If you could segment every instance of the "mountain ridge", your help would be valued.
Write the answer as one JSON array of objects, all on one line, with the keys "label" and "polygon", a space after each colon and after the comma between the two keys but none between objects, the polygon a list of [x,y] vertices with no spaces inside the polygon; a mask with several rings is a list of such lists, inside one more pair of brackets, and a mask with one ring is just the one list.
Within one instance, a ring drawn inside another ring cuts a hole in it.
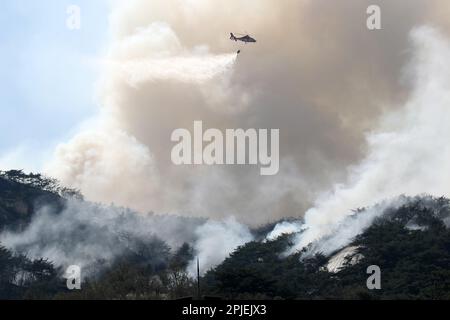
[{"label": "mountain ridge", "polygon": [[[313,244],[286,257],[285,253],[291,245],[296,233],[284,234],[268,239],[276,223],[251,230],[254,240],[237,247],[224,261],[206,271],[200,280],[202,294],[230,299],[450,299],[450,199],[422,195],[415,197],[403,197],[400,206],[388,208],[365,229],[344,246],[325,254],[319,250],[311,251]],[[85,204],[79,191],[62,188],[57,181],[37,174],[27,175],[20,171],[0,172],[0,235],[10,231],[24,238],[31,223],[43,215],[55,218],[52,228],[66,227],[63,222],[71,217],[76,210],[87,210],[92,206],[97,209],[83,219],[111,219],[113,225],[129,225],[129,228],[116,229],[104,224],[89,226],[81,219],[76,226],[67,226],[70,233],[61,232],[62,236],[71,235],[74,228],[89,238],[94,231],[97,237],[106,234],[105,240],[120,249],[108,259],[95,260],[89,267],[93,272],[83,279],[83,290],[74,293],[65,288],[64,269],[46,256],[31,256],[25,248],[36,248],[28,244],[15,247],[23,250],[15,251],[0,244],[0,298],[113,299],[174,299],[186,296],[197,296],[195,281],[186,270],[196,253],[192,243],[196,227],[201,222],[194,219],[157,216],[142,218],[131,211],[115,209],[111,211],[89,203],[66,212],[73,202]],[[368,290],[366,286],[367,268],[371,265],[379,265],[382,273],[382,290]],[[164,238],[186,230],[188,242],[169,246]],[[145,232],[145,218],[156,234],[143,237],[138,232],[126,233],[142,224]],[[347,218],[354,219],[365,213],[369,209],[361,208]],[[329,269],[333,258],[340,255],[339,260]],[[179,224],[165,230],[164,226],[175,222]],[[41,207],[49,207],[50,212],[40,212]],[[299,223],[288,217],[284,223]],[[351,247],[352,253],[341,255]],[[78,246],[87,244],[80,240]]]}]

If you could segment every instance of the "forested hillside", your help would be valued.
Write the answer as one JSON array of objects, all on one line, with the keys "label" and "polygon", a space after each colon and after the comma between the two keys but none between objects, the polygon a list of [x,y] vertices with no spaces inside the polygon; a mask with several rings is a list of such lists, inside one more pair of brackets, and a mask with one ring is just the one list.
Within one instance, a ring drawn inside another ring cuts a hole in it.
[{"label": "forested hillside", "polygon": [[[274,240],[264,240],[264,236],[272,229],[273,224],[252,230],[256,240],[239,247],[223,263],[208,271],[200,280],[202,297],[233,299],[259,298],[264,299],[450,299],[450,200],[443,198],[424,197],[416,198],[376,219],[365,231],[354,238],[347,248],[354,248],[335,271],[329,268],[331,257],[338,255],[341,249],[328,256],[320,253],[309,255],[307,248],[287,257],[283,254],[291,244],[293,235],[283,235]],[[19,250],[13,250],[0,243],[0,299],[176,299],[186,297],[197,297],[196,279],[190,276],[186,269],[196,254],[191,243],[173,246],[155,236],[134,238],[133,234],[117,234],[107,238],[115,246],[122,249],[108,261],[99,259],[89,266],[89,273],[83,278],[82,291],[68,291],[63,268],[47,257],[31,257],[24,247]],[[42,207],[50,208],[45,212],[51,217],[56,217],[64,211],[71,199],[84,202],[79,192],[61,187],[56,181],[39,175],[27,175],[19,171],[0,173],[0,235],[10,232],[19,233],[27,229]],[[367,275],[366,268],[371,265],[380,266],[382,288],[378,290],[368,290],[366,285]],[[91,229],[87,226],[76,226],[86,237],[90,232],[111,233],[110,229]],[[186,229],[192,221],[185,218],[178,218]],[[123,211],[128,215],[138,215],[131,211]],[[365,210],[360,209],[354,214],[359,214]]]}]

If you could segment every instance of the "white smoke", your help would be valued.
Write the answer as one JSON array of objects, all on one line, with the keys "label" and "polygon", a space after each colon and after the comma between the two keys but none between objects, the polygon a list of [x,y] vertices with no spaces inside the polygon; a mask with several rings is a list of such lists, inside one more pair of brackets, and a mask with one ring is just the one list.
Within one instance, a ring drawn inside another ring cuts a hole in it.
[{"label": "white smoke", "polygon": [[[222,221],[210,221],[201,226],[196,229],[197,240],[195,243],[194,248],[196,255],[199,259],[201,268],[200,271],[203,274],[210,269],[221,263],[232,252],[239,246],[243,245],[248,242],[253,240],[253,236],[248,227],[237,222],[235,218],[232,217]],[[195,278],[197,272],[196,259],[194,259],[189,265],[187,269],[188,273]]]},{"label": "white smoke", "polygon": [[278,223],[270,233],[266,235],[266,240],[271,241],[275,240],[281,236],[287,234],[292,234],[301,232],[305,227],[303,223],[304,222],[298,221],[284,221],[279,223]]},{"label": "white smoke", "polygon": [[[139,252],[139,241],[150,247],[158,239],[164,241],[174,253],[184,243],[191,245],[194,250],[195,257],[188,266],[186,271],[192,276],[196,277],[196,257],[200,260],[202,274],[219,264],[232,252],[239,246],[253,240],[253,236],[248,227],[237,222],[233,217],[220,221],[187,218],[167,215],[142,214],[123,208],[96,204],[75,199],[69,199],[63,210],[59,212],[57,208],[49,206],[42,207],[38,210],[30,223],[25,229],[18,232],[14,231],[5,231],[0,234],[0,243],[13,251],[22,253],[34,259],[45,258],[60,267],[66,268],[71,265],[76,265],[81,267],[85,276],[96,275],[125,254],[131,251]],[[164,260],[159,251],[153,251],[147,257],[149,264]]]},{"label": "white smoke", "polygon": [[[449,142],[450,132],[450,60],[450,43],[435,29],[428,27],[413,29],[411,36],[415,51],[414,57],[405,74],[413,84],[414,89],[405,105],[396,112],[390,112],[383,117],[378,130],[368,135],[368,154],[361,164],[351,168],[348,182],[334,186],[333,191],[318,198],[315,206],[307,211],[304,218],[306,230],[296,236],[295,245],[289,252],[296,251],[321,238],[336,232],[336,236],[316,246],[317,251],[329,253],[345,245],[371,223],[374,217],[383,213],[384,209],[378,206],[352,220],[344,219],[351,214],[353,209],[374,204],[401,194],[412,195],[426,193],[438,196],[450,196],[450,146]],[[342,221],[349,224],[343,226]],[[391,206],[396,203],[385,204]]]},{"label": "white smoke", "polygon": [[[57,212],[55,208],[47,206],[40,209],[25,230],[18,232],[6,231],[0,234],[0,243],[17,252],[23,253],[32,258],[44,258],[48,259],[57,266],[66,267],[70,265],[77,265],[83,268],[85,274],[96,274],[105,266],[110,266],[114,261],[128,250],[137,250],[133,246],[136,241],[144,241],[147,245],[156,239],[164,240],[171,248],[175,250],[184,243],[193,243],[196,238],[195,229],[206,222],[203,220],[182,218],[168,215],[158,216],[151,214],[138,214],[128,209],[111,206],[105,206],[73,199],[68,200],[65,207],[61,212]],[[155,261],[162,258],[156,252],[154,256],[147,257],[151,260]]]},{"label": "white smoke", "polygon": [[[309,257],[317,253],[321,253],[327,256],[331,254],[337,250],[345,247],[358,235],[371,226],[375,219],[386,213],[388,209],[393,210],[397,209],[406,203],[408,199],[404,197],[400,197],[394,200],[387,200],[365,209],[363,211],[357,212],[349,211],[352,213],[343,215],[342,219],[331,226],[329,228],[326,232],[322,233],[319,237],[310,242],[306,251],[301,257]],[[305,223],[302,227],[305,229],[304,233],[298,233],[294,241],[294,245],[287,253],[292,253],[304,247],[303,245],[298,243],[299,239],[307,235],[308,227]]]},{"label": "white smoke", "polygon": [[[145,198],[154,198],[159,181],[158,175],[155,170],[152,156],[148,148],[140,143],[132,136],[108,123],[96,124],[95,129],[85,129],[66,144],[60,144],[56,150],[56,156],[51,163],[53,176],[57,176],[63,181],[73,180],[77,187],[87,194],[93,194],[98,190],[107,190],[109,194],[114,194],[114,200],[118,203],[130,201],[134,202],[134,208],[140,209],[145,212],[147,208]],[[100,193],[96,198],[99,202],[110,203],[111,198],[105,197]],[[122,179],[125,173],[129,179]],[[64,165],[68,163],[72,164],[70,166]]]}]

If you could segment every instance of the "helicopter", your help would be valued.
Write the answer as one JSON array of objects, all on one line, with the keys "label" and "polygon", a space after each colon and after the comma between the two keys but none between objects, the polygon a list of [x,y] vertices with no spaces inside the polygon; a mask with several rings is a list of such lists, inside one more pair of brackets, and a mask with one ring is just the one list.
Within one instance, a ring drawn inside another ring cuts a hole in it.
[{"label": "helicopter", "polygon": [[256,40],[248,35],[245,35],[241,37],[237,37],[232,33],[230,33],[230,40],[239,41],[241,41],[245,43],[245,44],[250,43],[255,43],[256,41]]}]

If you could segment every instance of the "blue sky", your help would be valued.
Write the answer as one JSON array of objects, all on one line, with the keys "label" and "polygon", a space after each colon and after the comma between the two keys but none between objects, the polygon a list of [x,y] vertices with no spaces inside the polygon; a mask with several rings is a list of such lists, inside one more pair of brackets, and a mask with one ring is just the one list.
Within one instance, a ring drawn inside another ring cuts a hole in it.
[{"label": "blue sky", "polygon": [[[94,85],[98,77],[98,72],[93,61],[104,54],[108,38],[108,24],[109,4],[108,0],[79,0],[75,1],[53,0],[2,0],[0,12],[0,159],[11,158],[17,161],[17,167],[26,166],[25,162],[34,164],[31,169],[39,168],[45,156],[57,142],[67,139],[79,123],[96,113],[97,106],[95,100]],[[66,25],[68,15],[66,11],[69,5],[78,5],[81,9],[81,30],[69,30]],[[16,156],[33,160],[15,159]],[[0,166],[5,166],[5,161],[0,161]]]}]

